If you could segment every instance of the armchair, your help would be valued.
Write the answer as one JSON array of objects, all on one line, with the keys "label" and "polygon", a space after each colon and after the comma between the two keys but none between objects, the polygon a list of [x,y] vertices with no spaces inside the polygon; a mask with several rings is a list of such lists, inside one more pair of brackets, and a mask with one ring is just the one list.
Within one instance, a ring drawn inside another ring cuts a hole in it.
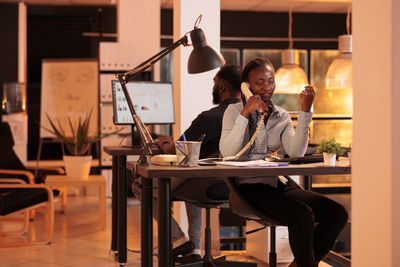
[{"label": "armchair", "polygon": [[25,219],[23,230],[18,232],[6,232],[0,231],[1,240],[0,247],[19,246],[27,245],[32,243],[41,244],[49,244],[52,240],[54,225],[54,212],[53,191],[47,186],[43,184],[28,184],[19,179],[11,178],[2,178],[0,181],[0,222],[11,217],[14,214],[22,212],[27,212],[33,209],[44,214],[45,216],[45,222],[47,226],[46,231],[46,237],[41,240],[30,240],[18,242],[11,242],[5,243],[5,237],[7,237],[23,233],[28,229],[28,216],[25,216],[26,220]]},{"label": "armchair", "polygon": [[[9,124],[5,122],[1,122],[0,127],[0,183],[8,183],[7,180],[12,179],[12,183],[22,183],[32,185],[39,183],[44,183],[44,179],[41,177],[37,177],[22,164],[18,157],[13,150],[14,142]],[[28,224],[28,218],[33,219],[35,215],[35,210],[30,208],[30,213],[25,212],[26,216],[24,219],[25,222],[20,232],[26,232]],[[51,170],[47,170],[51,174],[57,173],[58,174],[63,174],[64,170],[59,168],[52,168]],[[59,192],[54,192],[57,194]]]}]

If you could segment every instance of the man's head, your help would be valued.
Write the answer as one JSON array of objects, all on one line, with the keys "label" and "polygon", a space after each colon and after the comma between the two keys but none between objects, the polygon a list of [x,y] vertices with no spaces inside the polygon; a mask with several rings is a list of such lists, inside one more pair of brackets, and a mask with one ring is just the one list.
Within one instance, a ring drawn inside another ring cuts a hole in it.
[{"label": "man's head", "polygon": [[240,96],[241,73],[242,73],[241,67],[236,65],[224,65],[219,70],[214,78],[213,97],[213,103],[218,104],[225,100],[229,98],[234,98]]}]

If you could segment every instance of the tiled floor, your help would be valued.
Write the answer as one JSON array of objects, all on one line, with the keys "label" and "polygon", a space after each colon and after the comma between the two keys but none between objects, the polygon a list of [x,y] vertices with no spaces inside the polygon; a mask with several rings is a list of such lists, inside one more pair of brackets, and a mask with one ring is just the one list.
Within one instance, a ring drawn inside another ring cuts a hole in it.
[{"label": "tiled floor", "polygon": [[[53,242],[49,245],[34,245],[25,247],[11,248],[0,248],[0,266],[4,267],[13,266],[39,266],[43,267],[52,266],[84,266],[88,267],[95,266],[120,266],[114,261],[114,257],[110,252],[111,228],[111,213],[110,202],[108,199],[107,220],[107,230],[100,230],[100,225],[98,220],[97,203],[97,197],[79,195],[68,198],[66,213],[62,214],[56,213],[55,218],[55,228]],[[136,200],[128,200],[128,249],[135,250],[140,250],[140,208]],[[43,216],[39,213],[34,221],[30,223],[30,232],[40,236],[43,231]],[[136,253],[128,252],[128,261],[126,266],[140,266],[140,254]],[[242,255],[240,256],[228,256],[233,260],[250,260]],[[264,263],[259,263],[258,267],[267,267],[268,265]],[[322,263],[320,267],[329,265]],[[287,266],[287,264],[283,264],[279,267]],[[157,267],[157,262],[153,265]]]}]

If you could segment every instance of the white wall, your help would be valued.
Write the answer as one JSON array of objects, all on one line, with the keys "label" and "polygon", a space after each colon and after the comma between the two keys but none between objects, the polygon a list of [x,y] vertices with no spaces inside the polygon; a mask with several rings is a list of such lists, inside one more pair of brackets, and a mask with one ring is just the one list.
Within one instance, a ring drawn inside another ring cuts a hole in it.
[{"label": "white wall", "polygon": [[[187,69],[187,60],[192,50],[192,47],[181,47],[174,51],[174,90],[175,112],[176,123],[173,129],[174,138],[178,138],[185,129],[187,129],[191,122],[199,113],[212,107],[212,95],[213,79],[218,69],[198,74],[188,74]],[[174,22],[174,41],[178,40],[186,33],[190,31],[194,28],[194,24],[199,15],[203,13],[203,18],[199,27],[202,28],[206,36],[208,44],[219,51],[220,47],[220,2],[217,0],[174,0],[173,12]],[[189,42],[191,43],[190,37]]]},{"label": "white wall", "polygon": [[353,0],[353,55],[354,107],[352,185],[352,267],[400,266],[400,236],[399,232],[400,218],[400,141],[400,108],[399,101],[400,55],[398,50],[400,46],[400,23],[398,17],[400,16],[399,1],[393,0]]},{"label": "white wall", "polygon": [[[187,61],[192,49],[191,47],[185,47],[181,46],[174,51],[173,59],[174,63],[173,78],[175,111],[175,124],[173,127],[173,135],[174,139],[179,138],[183,131],[187,129],[192,121],[199,113],[212,107],[212,95],[213,79],[218,69],[198,74],[188,74],[187,67]],[[216,0],[174,0],[173,5],[173,38],[175,42],[193,29],[196,21],[200,14],[204,14],[199,27],[204,31],[208,44],[219,51],[220,47],[220,1]],[[186,233],[188,225],[185,207],[183,202],[174,202],[174,217]],[[218,224],[218,212],[214,209],[211,210],[212,246],[213,251],[219,251],[219,244],[218,237],[219,233]],[[189,43],[191,43],[190,36]]]}]

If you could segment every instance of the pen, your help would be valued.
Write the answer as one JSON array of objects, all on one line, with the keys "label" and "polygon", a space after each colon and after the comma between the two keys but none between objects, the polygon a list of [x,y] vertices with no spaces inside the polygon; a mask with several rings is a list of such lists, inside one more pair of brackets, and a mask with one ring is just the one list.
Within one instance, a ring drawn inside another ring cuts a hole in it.
[{"label": "pen", "polygon": [[199,138],[198,141],[201,142],[202,142],[204,138],[206,135],[204,132]]},{"label": "pen", "polygon": [[180,143],[176,141],[176,144],[179,146],[175,147],[184,155],[184,157],[178,164],[178,165],[182,165],[186,163],[187,163],[188,159],[189,159],[188,154],[187,152],[186,154],[184,147]]},{"label": "pen", "polygon": [[183,133],[182,135],[183,141],[187,141],[186,138],[185,134]]},{"label": "pen", "polygon": [[183,144],[180,144],[177,140],[176,143],[180,148],[184,149],[185,148],[181,145]]}]

